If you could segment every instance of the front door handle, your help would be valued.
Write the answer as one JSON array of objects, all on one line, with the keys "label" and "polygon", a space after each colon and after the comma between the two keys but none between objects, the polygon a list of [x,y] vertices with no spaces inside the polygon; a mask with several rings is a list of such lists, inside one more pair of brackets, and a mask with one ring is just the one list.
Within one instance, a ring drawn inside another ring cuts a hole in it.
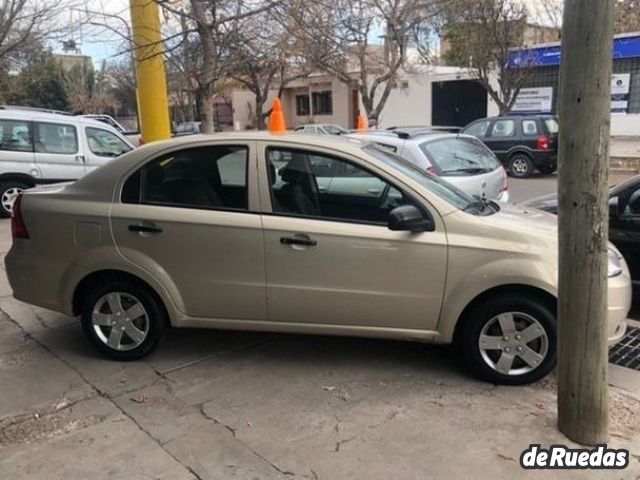
[{"label": "front door handle", "polygon": [[132,224],[128,226],[129,231],[133,232],[142,233],[150,233],[155,234],[162,233],[163,229],[159,227],[152,223],[143,223],[139,224]]},{"label": "front door handle", "polygon": [[283,237],[280,239],[280,243],[286,245],[311,246],[316,246],[318,242],[314,240],[307,235],[303,234],[297,234],[292,237]]}]

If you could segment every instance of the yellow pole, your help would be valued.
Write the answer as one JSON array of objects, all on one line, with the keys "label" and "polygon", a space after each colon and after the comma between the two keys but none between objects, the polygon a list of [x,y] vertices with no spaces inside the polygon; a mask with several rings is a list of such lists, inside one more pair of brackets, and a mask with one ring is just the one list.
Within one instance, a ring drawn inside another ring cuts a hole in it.
[{"label": "yellow pole", "polygon": [[142,141],[146,143],[171,138],[166,80],[161,37],[159,11],[157,3],[153,0],[130,0],[130,4],[133,38],[135,49],[135,63],[138,91],[138,111],[140,122]]}]

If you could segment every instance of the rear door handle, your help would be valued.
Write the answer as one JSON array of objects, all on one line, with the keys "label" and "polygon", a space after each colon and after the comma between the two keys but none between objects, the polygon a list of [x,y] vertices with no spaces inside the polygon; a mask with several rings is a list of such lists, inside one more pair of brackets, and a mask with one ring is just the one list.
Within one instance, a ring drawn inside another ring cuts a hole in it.
[{"label": "rear door handle", "polygon": [[318,242],[312,239],[307,235],[303,234],[297,234],[292,237],[283,237],[280,239],[280,243],[286,245],[310,246],[316,246]]},{"label": "rear door handle", "polygon": [[128,226],[129,231],[133,232],[142,233],[151,233],[155,234],[162,233],[163,229],[159,227],[152,223],[143,223],[139,224],[132,224]]}]

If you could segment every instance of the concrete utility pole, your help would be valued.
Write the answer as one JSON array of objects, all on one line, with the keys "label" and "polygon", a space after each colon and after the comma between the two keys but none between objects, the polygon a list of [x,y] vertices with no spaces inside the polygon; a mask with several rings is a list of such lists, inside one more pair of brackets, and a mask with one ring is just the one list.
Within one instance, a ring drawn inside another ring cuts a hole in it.
[{"label": "concrete utility pole", "polygon": [[558,427],[567,437],[576,442],[589,445],[606,442],[608,438],[608,352],[606,339],[608,219],[608,175],[614,0],[565,0],[563,26],[559,97],[560,132],[559,142],[559,248],[558,360]]},{"label": "concrete utility pole", "polygon": [[143,143],[170,138],[171,134],[167,95],[166,75],[164,63],[158,4],[153,0],[130,0],[130,5],[133,39],[135,47],[135,64],[137,83],[138,113]]}]

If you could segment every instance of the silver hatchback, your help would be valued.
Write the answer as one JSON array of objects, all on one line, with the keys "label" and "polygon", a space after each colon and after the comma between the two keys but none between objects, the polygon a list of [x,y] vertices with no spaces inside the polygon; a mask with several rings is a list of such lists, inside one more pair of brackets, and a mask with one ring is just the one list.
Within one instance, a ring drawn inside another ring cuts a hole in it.
[{"label": "silver hatchback", "polygon": [[408,130],[379,131],[373,130],[348,134],[349,137],[373,142],[402,156],[426,172],[444,179],[469,195],[502,202],[509,202],[508,180],[506,172],[492,151],[476,138],[468,135],[455,134],[434,130]]}]

